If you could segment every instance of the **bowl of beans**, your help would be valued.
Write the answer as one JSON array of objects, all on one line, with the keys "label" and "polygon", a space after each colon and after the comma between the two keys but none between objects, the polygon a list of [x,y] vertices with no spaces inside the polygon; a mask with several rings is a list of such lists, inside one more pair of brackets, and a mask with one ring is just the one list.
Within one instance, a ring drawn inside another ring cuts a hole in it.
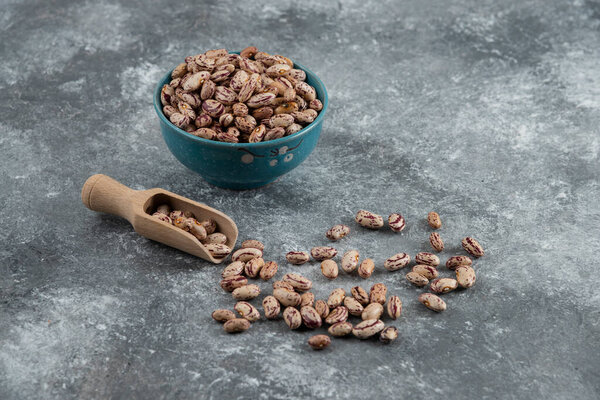
[{"label": "bowl of beans", "polygon": [[155,110],[158,115],[162,135],[170,151],[185,166],[201,175],[206,181],[216,186],[231,189],[250,189],[266,185],[300,165],[310,154],[317,144],[322,128],[323,119],[328,106],[328,96],[323,82],[310,70],[284,56],[265,53],[252,46],[237,53],[219,49],[188,57],[163,77],[157,86],[154,95]]}]

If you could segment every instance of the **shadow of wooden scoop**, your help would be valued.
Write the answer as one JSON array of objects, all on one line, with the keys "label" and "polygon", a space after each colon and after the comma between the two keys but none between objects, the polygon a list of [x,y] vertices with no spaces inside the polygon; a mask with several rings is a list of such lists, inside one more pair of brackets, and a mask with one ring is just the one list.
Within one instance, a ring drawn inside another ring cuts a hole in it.
[{"label": "shadow of wooden scoop", "polygon": [[227,236],[227,244],[232,250],[237,240],[238,230],[233,220],[223,213],[215,209],[162,189],[157,188],[140,191],[134,190],[103,174],[96,174],[87,179],[83,186],[81,195],[84,205],[91,210],[116,215],[127,219],[131,224],[137,233],[147,238],[196,256],[216,264],[220,263],[227,257],[219,258],[214,258],[202,243],[191,234],[168,223],[151,216],[158,205],[167,204],[174,210],[191,211],[198,220],[211,218],[217,222],[217,230]]}]

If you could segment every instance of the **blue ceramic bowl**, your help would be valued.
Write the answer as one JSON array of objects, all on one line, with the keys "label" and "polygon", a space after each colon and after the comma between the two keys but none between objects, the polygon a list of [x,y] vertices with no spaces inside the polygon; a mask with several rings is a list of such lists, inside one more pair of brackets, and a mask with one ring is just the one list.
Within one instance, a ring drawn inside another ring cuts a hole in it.
[{"label": "blue ceramic bowl", "polygon": [[275,140],[257,143],[230,143],[214,141],[197,137],[173,125],[163,113],[160,98],[160,92],[163,85],[171,81],[171,72],[167,73],[157,85],[154,95],[154,107],[159,119],[162,135],[169,149],[182,164],[201,175],[208,182],[219,187],[238,190],[256,188],[273,182],[280,176],[294,169],[306,159],[316,146],[321,132],[323,119],[328,107],[328,96],[323,82],[311,71],[299,64],[294,64],[294,68],[302,69],[306,74],[306,82],[316,89],[317,97],[323,104],[323,108],[313,122],[297,133]]}]

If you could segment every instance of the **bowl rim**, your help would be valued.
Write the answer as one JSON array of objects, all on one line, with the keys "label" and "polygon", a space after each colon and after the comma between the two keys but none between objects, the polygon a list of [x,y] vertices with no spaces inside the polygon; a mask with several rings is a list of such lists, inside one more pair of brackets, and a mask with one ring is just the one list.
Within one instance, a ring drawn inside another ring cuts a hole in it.
[{"label": "bowl rim", "polygon": [[[164,114],[162,110],[162,104],[160,101],[160,93],[163,87],[163,83],[169,79],[174,68],[172,69],[162,77],[155,88],[153,100],[154,108],[160,120],[168,126],[178,134],[183,136],[190,140],[199,142],[209,146],[227,148],[235,148],[250,147],[255,148],[275,146],[302,137],[308,133],[316,126],[320,124],[328,107],[328,94],[325,86],[321,79],[313,72],[301,64],[294,62],[294,68],[303,70],[306,74],[311,76],[323,92],[323,99],[321,99],[323,106],[315,120],[301,130],[291,135],[277,139],[264,142],[252,143],[233,143],[223,142],[202,138],[191,134],[173,124]],[[231,52],[231,54],[239,54],[239,52]]]}]

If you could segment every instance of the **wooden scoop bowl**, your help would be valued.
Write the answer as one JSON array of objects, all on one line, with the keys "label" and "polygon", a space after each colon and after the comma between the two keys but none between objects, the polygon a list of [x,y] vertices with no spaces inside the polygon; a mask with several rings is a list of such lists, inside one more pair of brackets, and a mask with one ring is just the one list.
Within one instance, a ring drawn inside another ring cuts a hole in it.
[{"label": "wooden scoop bowl", "polygon": [[145,237],[178,249],[216,264],[220,263],[227,257],[219,258],[214,258],[200,241],[191,234],[168,223],[151,216],[158,205],[167,204],[174,210],[191,211],[199,221],[204,219],[211,218],[217,222],[217,230],[227,236],[227,241],[226,245],[233,249],[239,232],[233,220],[223,213],[215,209],[162,189],[157,188],[140,191],[134,190],[103,174],[96,174],[87,179],[83,186],[81,195],[84,205],[91,210],[107,213],[123,217],[129,221],[137,233]]}]

